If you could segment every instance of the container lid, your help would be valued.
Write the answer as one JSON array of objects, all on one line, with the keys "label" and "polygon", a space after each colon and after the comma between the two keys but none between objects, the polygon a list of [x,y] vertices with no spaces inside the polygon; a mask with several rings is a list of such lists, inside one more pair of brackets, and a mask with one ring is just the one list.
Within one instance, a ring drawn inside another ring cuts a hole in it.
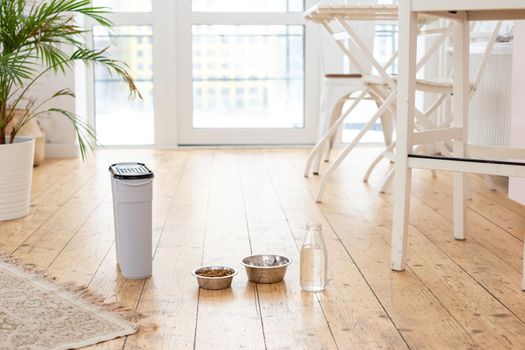
[{"label": "container lid", "polygon": [[143,163],[125,162],[127,163],[117,163],[110,166],[109,170],[113,177],[117,179],[131,180],[136,179],[142,179],[153,178],[154,176],[153,172]]}]

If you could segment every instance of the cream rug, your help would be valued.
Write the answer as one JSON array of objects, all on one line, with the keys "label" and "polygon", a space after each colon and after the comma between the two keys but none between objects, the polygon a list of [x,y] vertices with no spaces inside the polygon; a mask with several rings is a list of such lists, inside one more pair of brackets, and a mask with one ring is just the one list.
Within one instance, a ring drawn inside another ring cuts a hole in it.
[{"label": "cream rug", "polygon": [[0,350],[12,350],[19,349],[30,350],[53,349],[73,349],[90,345],[135,333],[137,327],[126,320],[117,312],[108,311],[112,309],[118,310],[120,306],[104,304],[84,288],[76,288],[72,286],[57,286],[47,280],[44,275],[26,271],[30,268],[15,266],[0,259]]}]

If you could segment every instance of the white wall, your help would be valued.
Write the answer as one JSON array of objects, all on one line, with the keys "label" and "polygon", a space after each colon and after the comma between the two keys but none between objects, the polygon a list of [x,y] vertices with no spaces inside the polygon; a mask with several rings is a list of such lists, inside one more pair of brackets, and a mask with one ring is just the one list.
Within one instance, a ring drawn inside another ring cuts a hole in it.
[{"label": "white wall", "polygon": [[[42,116],[39,120],[42,128],[46,136],[46,158],[61,157],[74,157],[78,156],[78,148],[74,129],[69,120],[60,114],[56,113],[52,113]],[[50,74],[46,76],[29,91],[29,97],[41,100],[46,99],[57,91],[68,87],[71,91],[75,91],[75,75],[73,71],[66,74],[57,74],[59,75]],[[76,108],[76,103],[74,98],[68,97],[60,97],[52,102],[48,107],[55,107],[75,112]]]},{"label": "white wall", "polygon": [[[85,120],[87,120],[87,100],[86,71],[83,63],[78,63],[73,70],[68,71],[64,74],[55,74],[51,72],[47,74],[37,83],[33,87],[28,94],[31,98],[42,100],[48,98],[56,92],[63,89],[69,89],[76,94],[76,98],[66,96],[55,99],[47,107],[60,108],[71,112],[75,112]],[[57,113],[50,113],[39,118],[39,122],[46,136],[46,158],[59,158],[78,157],[80,154],[75,130],[70,121],[64,115]],[[77,19],[78,25],[83,25],[83,19],[80,15]],[[72,53],[73,48],[65,47],[65,51]]]}]

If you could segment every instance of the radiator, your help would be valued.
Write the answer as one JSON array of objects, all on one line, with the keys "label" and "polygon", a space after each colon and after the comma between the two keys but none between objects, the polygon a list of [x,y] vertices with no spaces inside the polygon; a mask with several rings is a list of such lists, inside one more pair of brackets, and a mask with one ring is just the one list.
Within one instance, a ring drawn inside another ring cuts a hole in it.
[{"label": "radiator", "polygon": [[[512,64],[512,43],[496,43],[492,54],[488,62],[484,72],[479,86],[470,104],[469,133],[469,143],[508,146],[510,142],[511,118],[511,98]],[[471,45],[471,77],[474,77],[483,55],[485,45]]]}]

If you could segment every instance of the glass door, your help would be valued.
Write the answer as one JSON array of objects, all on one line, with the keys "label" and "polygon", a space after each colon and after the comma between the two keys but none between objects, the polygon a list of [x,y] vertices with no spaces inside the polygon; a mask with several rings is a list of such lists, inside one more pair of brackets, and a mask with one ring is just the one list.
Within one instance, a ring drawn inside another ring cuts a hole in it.
[{"label": "glass door", "polygon": [[179,144],[286,144],[309,143],[314,142],[317,119],[316,115],[318,103],[318,66],[317,55],[312,51],[312,28],[303,20],[304,0],[177,0],[177,60],[178,136]]},{"label": "glass door", "polygon": [[155,124],[154,89],[155,75],[153,71],[153,5],[152,0],[92,0],[93,6],[109,8],[112,12],[108,16],[115,25],[114,30],[109,31],[93,21],[84,24],[89,31],[88,44],[98,50],[107,49],[106,54],[112,58],[126,62],[128,69],[135,80],[143,99],[130,100],[127,84],[118,77],[109,73],[106,69],[97,66],[89,67],[87,80],[88,84],[88,104],[90,121],[96,132],[98,143],[105,146],[153,145],[155,141]]},{"label": "glass door", "polygon": [[116,77],[111,75],[104,69],[88,67],[87,72],[86,106],[90,124],[95,128],[99,144],[106,146],[135,146],[154,145],[158,147],[173,147],[177,145],[175,116],[176,101],[173,100],[175,75],[173,65],[176,55],[174,45],[165,44],[175,37],[175,2],[170,0],[92,0],[92,5],[107,8],[112,12],[107,16],[115,25],[114,30],[108,31],[89,20],[84,25],[88,30],[86,40],[95,49],[107,49],[106,54],[113,58],[126,62],[143,98],[131,101],[125,83]]},{"label": "glass door", "polygon": [[154,145],[153,71],[153,61],[152,48],[153,42],[152,29],[150,25],[132,26],[117,26],[115,32],[111,33],[98,26],[93,27],[93,45],[95,49],[104,49],[109,46],[107,53],[112,57],[123,61],[127,63],[143,99],[138,99],[134,101],[129,101],[129,91],[126,83],[102,67],[95,67],[93,76],[94,82],[94,104],[95,128],[98,141],[104,145]]}]

